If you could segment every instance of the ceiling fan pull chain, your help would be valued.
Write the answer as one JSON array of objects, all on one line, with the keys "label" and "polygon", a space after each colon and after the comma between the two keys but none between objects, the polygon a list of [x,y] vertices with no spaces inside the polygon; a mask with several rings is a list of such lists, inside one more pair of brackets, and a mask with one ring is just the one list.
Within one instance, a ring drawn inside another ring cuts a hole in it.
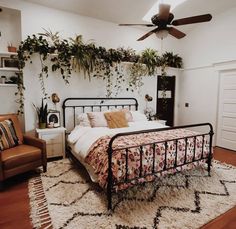
[{"label": "ceiling fan pull chain", "polygon": [[163,37],[161,40],[161,57],[163,53]]}]

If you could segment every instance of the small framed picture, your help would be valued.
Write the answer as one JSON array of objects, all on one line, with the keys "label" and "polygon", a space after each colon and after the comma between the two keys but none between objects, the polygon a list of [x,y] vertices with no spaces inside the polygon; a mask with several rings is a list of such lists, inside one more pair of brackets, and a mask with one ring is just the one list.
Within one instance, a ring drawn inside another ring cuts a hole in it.
[{"label": "small framed picture", "polygon": [[5,68],[3,67],[14,68],[18,68],[18,64],[19,64],[18,60],[16,58],[6,57],[2,57],[1,60],[1,67]]},{"label": "small framed picture", "polygon": [[47,117],[47,121],[48,127],[53,128],[60,127],[60,112],[55,110],[50,110],[48,113]]}]

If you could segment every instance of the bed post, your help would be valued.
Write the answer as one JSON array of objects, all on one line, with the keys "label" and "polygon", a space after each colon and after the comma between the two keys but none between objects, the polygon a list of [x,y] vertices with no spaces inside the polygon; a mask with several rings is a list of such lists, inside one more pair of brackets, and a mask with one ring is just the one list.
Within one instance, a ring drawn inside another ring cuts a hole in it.
[{"label": "bed post", "polygon": [[212,160],[212,139],[214,134],[212,125],[209,123],[210,129],[209,135],[210,135],[209,150],[208,158],[207,162],[208,168],[208,176],[212,176],[210,175]]},{"label": "bed post", "polygon": [[113,184],[112,177],[113,177],[112,170],[112,141],[110,141],[107,153],[108,153],[108,169],[107,186],[107,196],[108,206],[108,210],[111,210],[112,208],[112,182]]}]

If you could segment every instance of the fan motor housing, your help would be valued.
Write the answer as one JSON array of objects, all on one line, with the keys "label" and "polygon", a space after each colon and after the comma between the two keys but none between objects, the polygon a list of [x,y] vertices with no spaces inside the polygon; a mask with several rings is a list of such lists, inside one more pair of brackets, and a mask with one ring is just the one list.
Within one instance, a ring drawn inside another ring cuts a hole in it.
[{"label": "fan motor housing", "polygon": [[170,22],[174,19],[174,15],[171,13],[169,13],[169,15],[168,20],[163,20],[159,18],[159,14],[154,15],[151,19],[152,23],[156,25],[160,28],[166,28],[166,25],[172,23]]}]

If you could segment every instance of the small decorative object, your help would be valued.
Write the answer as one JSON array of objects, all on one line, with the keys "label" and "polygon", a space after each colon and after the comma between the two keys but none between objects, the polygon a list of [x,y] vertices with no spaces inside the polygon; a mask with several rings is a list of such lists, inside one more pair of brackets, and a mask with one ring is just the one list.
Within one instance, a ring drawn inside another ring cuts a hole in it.
[{"label": "small decorative object", "polygon": [[0,82],[1,84],[5,84],[6,80],[6,76],[1,76],[1,81]]},{"label": "small decorative object", "polygon": [[57,106],[56,108],[57,103],[61,102],[60,101],[60,99],[58,95],[56,94],[58,93],[54,93],[51,95],[51,99],[55,106],[55,110],[57,110]]},{"label": "small decorative object", "polygon": [[150,121],[151,121],[154,114],[153,108],[149,107],[147,107],[144,111],[144,113],[148,119]]},{"label": "small decorative object", "polygon": [[48,127],[51,128],[61,127],[60,126],[60,112],[55,110],[51,110],[48,112],[47,119]]},{"label": "small decorative object", "polygon": [[8,52],[17,52],[17,48],[12,45],[12,43],[9,43],[8,48]]},{"label": "small decorative object", "polygon": [[149,121],[153,119],[151,117],[153,116],[154,112],[152,108],[150,107],[148,107],[148,102],[151,102],[153,99],[150,95],[146,94],[145,96],[146,104],[146,108],[144,109],[144,113],[148,119]]},{"label": "small decorative object", "polygon": [[1,60],[1,66],[4,68],[5,67],[18,68],[19,61],[18,60],[16,57],[2,57]]},{"label": "small decorative object", "polygon": [[48,112],[47,108],[47,104],[44,105],[44,102],[42,98],[42,103],[40,108],[36,107],[33,103],[33,105],[37,113],[38,117],[38,121],[39,129],[43,129],[47,127],[47,116]]},{"label": "small decorative object", "polygon": [[145,100],[148,102],[151,102],[153,99],[150,95],[146,94],[145,96]]}]

